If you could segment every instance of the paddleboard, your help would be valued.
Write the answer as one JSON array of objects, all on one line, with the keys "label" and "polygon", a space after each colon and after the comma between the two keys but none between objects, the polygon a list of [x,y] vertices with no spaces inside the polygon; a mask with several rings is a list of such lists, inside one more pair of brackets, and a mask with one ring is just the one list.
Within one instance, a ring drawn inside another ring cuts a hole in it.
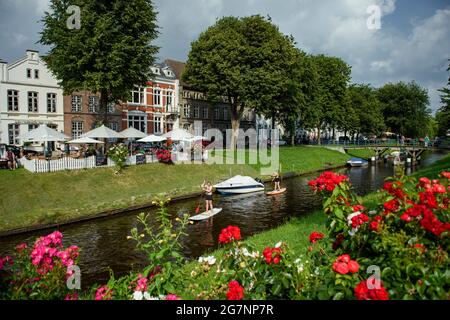
[{"label": "paddleboard", "polygon": [[210,210],[194,216],[189,218],[189,220],[194,221],[199,221],[206,220],[214,216],[222,211],[222,208],[214,208],[212,211]]},{"label": "paddleboard", "polygon": [[283,188],[279,190],[270,191],[272,192],[267,192],[266,195],[270,196],[274,195],[278,195],[283,193],[287,191],[287,188]]}]

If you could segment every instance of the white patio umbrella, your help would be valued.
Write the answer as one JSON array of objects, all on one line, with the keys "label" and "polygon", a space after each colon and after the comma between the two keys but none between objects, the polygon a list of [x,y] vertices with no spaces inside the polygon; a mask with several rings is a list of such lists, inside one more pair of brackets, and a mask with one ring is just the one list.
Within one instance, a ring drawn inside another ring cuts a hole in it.
[{"label": "white patio umbrella", "polygon": [[132,139],[145,138],[147,135],[143,132],[136,129],[132,127],[129,127],[131,128],[126,129],[121,132],[120,132],[125,138]]},{"label": "white patio umbrella", "polygon": [[20,136],[21,139],[26,142],[55,142],[64,141],[68,139],[69,139],[69,137],[59,132],[48,127],[44,124],[45,125],[40,125],[39,127]]},{"label": "white patio umbrella", "polygon": [[102,126],[90,131],[86,133],[81,136],[82,138],[86,137],[93,138],[114,139],[121,138],[126,138],[125,136],[109,128],[104,125],[102,125]]},{"label": "white patio umbrella", "polygon": [[102,141],[97,140],[87,137],[83,137],[85,138],[81,138],[73,140],[68,142],[68,144],[104,144],[104,142]]},{"label": "white patio umbrella", "polygon": [[162,142],[167,140],[167,138],[161,136],[151,135],[139,140],[138,141],[138,142],[151,143],[158,142]]},{"label": "white patio umbrella", "polygon": [[[146,134],[132,127],[129,127],[129,128],[122,131],[121,134],[128,139],[131,140],[133,140],[137,138],[142,138],[146,137]],[[130,155],[132,155],[133,146],[133,142],[131,141],[130,146]]]},{"label": "white patio umbrella", "polygon": [[172,140],[173,141],[185,141],[189,139],[192,139],[194,136],[185,130],[181,129],[175,129],[163,135],[165,137]]},{"label": "white patio umbrella", "polygon": [[24,134],[20,138],[25,142],[44,142],[44,155],[48,147],[48,142],[58,142],[67,140],[69,137],[55,130],[50,128],[43,124],[37,128]]}]

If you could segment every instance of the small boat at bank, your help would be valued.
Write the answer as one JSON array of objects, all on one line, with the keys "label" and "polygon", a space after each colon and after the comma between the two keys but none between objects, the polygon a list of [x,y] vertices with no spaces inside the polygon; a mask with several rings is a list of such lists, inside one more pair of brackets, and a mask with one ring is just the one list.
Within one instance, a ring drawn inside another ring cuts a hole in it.
[{"label": "small boat at bank", "polygon": [[348,165],[352,167],[360,167],[368,165],[368,161],[365,160],[360,158],[352,158],[347,162],[347,166]]},{"label": "small boat at bank", "polygon": [[283,188],[279,190],[270,191],[272,192],[267,192],[266,195],[270,196],[279,195],[285,193],[287,190],[287,188]]},{"label": "small boat at bank", "polygon": [[241,176],[239,175],[232,178],[215,185],[214,187],[219,193],[224,195],[241,194],[245,194],[257,192],[266,190],[264,184],[250,177],[246,176]]}]

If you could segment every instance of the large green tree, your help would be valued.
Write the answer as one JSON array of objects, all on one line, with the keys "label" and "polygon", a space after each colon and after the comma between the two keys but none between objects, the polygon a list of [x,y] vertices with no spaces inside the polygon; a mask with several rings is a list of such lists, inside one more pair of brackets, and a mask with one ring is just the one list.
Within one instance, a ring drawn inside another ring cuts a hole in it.
[{"label": "large green tree", "polygon": [[[44,27],[41,33],[40,43],[50,46],[50,51],[44,59],[51,71],[55,74],[64,90],[65,95],[80,90],[89,90],[100,95],[100,107],[101,119],[104,123],[108,123],[108,103],[128,99],[131,91],[135,85],[144,85],[151,77],[151,68],[158,48],[151,43],[157,36],[156,13],[151,0],[50,0],[50,12],[46,12],[43,19]],[[65,12],[70,5],[77,5],[80,9],[80,28],[70,28],[73,12]]]},{"label": "large green tree", "polygon": [[413,138],[422,137],[430,133],[426,132],[429,127],[429,123],[431,116],[431,111],[428,107],[429,103],[428,91],[413,81],[409,83],[402,82],[394,83],[389,83],[378,89],[378,98],[382,105],[386,125],[390,131]]},{"label": "large green tree", "polygon": [[219,20],[205,31],[193,43],[182,79],[199,90],[204,91],[212,101],[225,101],[231,106],[232,148],[236,143],[242,115],[245,108],[253,109],[258,113],[276,118],[286,106],[292,107],[295,103],[300,84],[292,79],[292,74],[297,75],[299,62],[303,54],[296,48],[292,37],[282,34],[269,18],[257,15],[242,18],[232,17],[225,17]]},{"label": "large green tree", "polygon": [[348,96],[351,107],[350,107],[356,115],[355,128],[358,138],[361,134],[367,136],[379,136],[385,129],[385,125],[381,105],[377,98],[376,90],[369,85],[365,84],[351,84],[348,89]]},{"label": "large green tree", "polygon": [[[441,136],[445,136],[447,132],[450,128],[450,77],[448,80],[447,87],[445,87],[439,90],[442,93],[441,98],[442,107],[439,109],[436,115],[436,119],[438,127],[438,134]],[[450,64],[447,70],[448,71],[450,71]]]},{"label": "large green tree", "polygon": [[348,106],[347,95],[347,87],[351,77],[351,68],[346,62],[339,58],[322,55],[312,56],[312,61],[317,77],[315,80],[315,85],[311,86],[315,90],[310,93],[313,97],[311,102],[306,109],[302,113],[302,122],[304,127],[308,129],[313,129],[317,130],[318,137],[320,142],[321,131],[327,127],[335,128],[343,125],[343,119],[346,113],[346,106]]}]

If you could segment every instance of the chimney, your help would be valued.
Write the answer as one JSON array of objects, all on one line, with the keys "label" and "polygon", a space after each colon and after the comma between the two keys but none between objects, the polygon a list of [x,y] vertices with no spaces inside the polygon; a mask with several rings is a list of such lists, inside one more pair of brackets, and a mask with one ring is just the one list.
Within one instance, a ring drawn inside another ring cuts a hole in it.
[{"label": "chimney", "polygon": [[7,81],[7,62],[6,62],[1,59],[0,60],[0,82]]},{"label": "chimney", "polygon": [[28,59],[33,61],[37,61],[39,57],[39,51],[28,49],[26,51],[27,57]]}]

